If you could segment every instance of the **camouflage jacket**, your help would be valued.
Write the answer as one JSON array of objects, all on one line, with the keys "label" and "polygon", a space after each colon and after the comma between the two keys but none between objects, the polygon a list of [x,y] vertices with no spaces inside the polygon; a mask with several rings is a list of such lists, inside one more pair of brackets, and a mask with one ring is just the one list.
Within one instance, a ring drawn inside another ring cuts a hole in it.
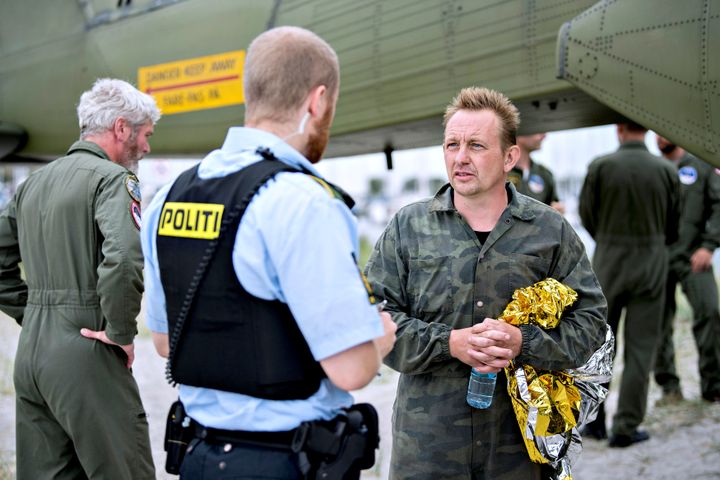
[{"label": "camouflage jacket", "polygon": [[554,210],[519,193],[507,182],[509,203],[484,245],[453,206],[451,187],[447,184],[432,198],[406,206],[396,214],[378,241],[367,267],[367,274],[375,293],[388,301],[387,307],[398,326],[396,345],[384,362],[401,373],[393,415],[393,453],[391,478],[435,479],[472,478],[515,479],[540,478],[540,467],[530,463],[507,393],[505,376],[499,373],[493,404],[488,410],[473,410],[465,400],[470,367],[450,356],[448,340],[451,330],[469,327],[488,317],[497,318],[511,299],[513,291],[549,277],[565,283],[579,292],[579,299],[565,314],[558,328],[548,332],[531,325],[522,326],[522,351],[515,361],[546,369],[566,369],[582,365],[604,341],[606,303],[586,255],[584,245],[566,220]]}]

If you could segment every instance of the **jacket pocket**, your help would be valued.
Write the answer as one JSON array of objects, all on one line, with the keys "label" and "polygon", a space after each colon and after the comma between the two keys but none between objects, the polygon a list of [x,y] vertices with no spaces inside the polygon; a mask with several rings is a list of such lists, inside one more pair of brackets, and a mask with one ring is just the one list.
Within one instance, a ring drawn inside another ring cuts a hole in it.
[{"label": "jacket pocket", "polygon": [[410,259],[408,264],[409,268],[407,285],[409,297],[412,303],[410,307],[413,316],[420,317],[422,313],[436,313],[441,312],[446,313],[452,311],[451,299],[450,268],[450,262],[448,258],[442,257]]}]

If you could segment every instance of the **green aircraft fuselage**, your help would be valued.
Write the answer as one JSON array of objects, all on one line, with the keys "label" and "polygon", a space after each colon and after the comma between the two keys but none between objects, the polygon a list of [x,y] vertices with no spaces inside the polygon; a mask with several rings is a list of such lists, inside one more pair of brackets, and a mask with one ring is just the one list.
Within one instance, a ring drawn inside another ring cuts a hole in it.
[{"label": "green aircraft fuselage", "polygon": [[99,77],[121,77],[156,96],[164,114],[152,142],[154,155],[201,155],[220,145],[229,126],[243,124],[242,62],[248,43],[263,30],[281,25],[297,25],[311,29],[328,41],[338,53],[341,66],[341,92],[327,156],[341,156],[441,144],[443,109],[461,88],[472,85],[488,86],[506,93],[521,110],[521,134],[613,123],[623,115],[658,132],[706,160],[720,166],[718,116],[718,60],[709,53],[719,44],[720,2],[705,0],[620,0],[616,1],[568,0],[150,0],[4,0],[0,15],[0,158],[54,158],[79,136],[75,109],[79,96]]}]

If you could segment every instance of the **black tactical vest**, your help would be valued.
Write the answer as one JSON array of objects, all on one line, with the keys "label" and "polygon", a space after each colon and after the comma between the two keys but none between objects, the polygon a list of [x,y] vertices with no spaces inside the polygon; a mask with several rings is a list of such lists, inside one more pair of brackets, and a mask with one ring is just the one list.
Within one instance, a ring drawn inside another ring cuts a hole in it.
[{"label": "black tactical vest", "polygon": [[[321,379],[326,376],[320,365],[314,358],[287,305],[279,301],[268,301],[253,296],[242,287],[233,268],[232,253],[239,224],[247,206],[258,189],[281,171],[299,171],[277,160],[265,159],[226,177],[205,180],[199,179],[196,167],[181,174],[171,188],[162,209],[157,236],[157,248],[161,280],[164,289],[171,339],[180,310],[197,269],[211,242],[216,241],[223,219],[227,224],[226,233],[220,237],[215,254],[200,285],[176,343],[170,366],[173,380],[183,384],[244,394],[260,398],[279,400],[307,398],[318,390]],[[229,213],[239,205],[239,214],[231,221]]]}]

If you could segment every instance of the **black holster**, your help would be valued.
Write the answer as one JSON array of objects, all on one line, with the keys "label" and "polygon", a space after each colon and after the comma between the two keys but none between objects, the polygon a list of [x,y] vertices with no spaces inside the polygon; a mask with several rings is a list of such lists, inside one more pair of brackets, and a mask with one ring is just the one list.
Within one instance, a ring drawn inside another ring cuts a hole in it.
[{"label": "black holster", "polygon": [[186,415],[184,407],[179,399],[172,404],[167,417],[166,428],[164,442],[164,449],[167,453],[165,468],[166,472],[172,474],[179,474],[181,465],[190,442],[194,437],[194,423],[190,417]]},{"label": "black holster", "polygon": [[375,462],[375,450],[379,444],[378,416],[374,407],[369,404],[355,404],[330,421],[303,422],[296,432],[291,448],[298,456],[299,466],[306,479],[329,480],[357,480],[361,470],[372,467]]}]

